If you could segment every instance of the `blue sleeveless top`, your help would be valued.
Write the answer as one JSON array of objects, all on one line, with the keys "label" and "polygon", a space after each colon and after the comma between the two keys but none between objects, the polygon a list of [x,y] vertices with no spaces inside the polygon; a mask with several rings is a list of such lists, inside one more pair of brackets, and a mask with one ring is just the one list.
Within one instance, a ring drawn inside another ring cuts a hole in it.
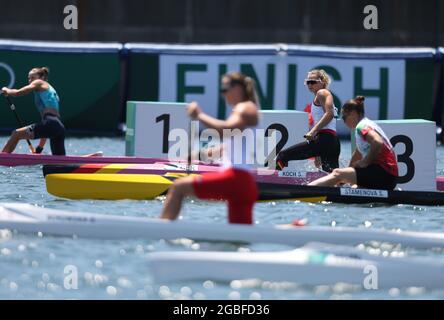
[{"label": "blue sleeveless top", "polygon": [[57,93],[54,88],[50,85],[48,83],[49,87],[47,90],[39,92],[38,91],[34,91],[34,101],[37,108],[40,113],[41,114],[42,114],[44,109],[50,107],[48,108],[53,108],[59,111],[59,98]]}]

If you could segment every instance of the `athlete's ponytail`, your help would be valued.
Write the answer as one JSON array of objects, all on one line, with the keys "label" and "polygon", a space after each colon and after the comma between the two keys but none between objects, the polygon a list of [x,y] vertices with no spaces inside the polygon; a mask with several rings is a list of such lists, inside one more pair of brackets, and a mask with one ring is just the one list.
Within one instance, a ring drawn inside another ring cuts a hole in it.
[{"label": "athlete's ponytail", "polygon": [[46,81],[48,80],[49,72],[49,68],[47,67],[36,67],[31,70],[31,72],[37,74],[39,78]]},{"label": "athlete's ponytail", "polygon": [[342,113],[344,113],[344,112],[348,113],[354,110],[355,111],[360,115],[365,115],[364,105],[365,97],[363,96],[357,96],[353,99],[349,99],[351,100],[346,101],[342,108]]},{"label": "athlete's ponytail", "polygon": [[354,99],[357,104],[359,105],[363,105],[364,100],[365,102],[365,97],[363,96],[356,96]]},{"label": "athlete's ponytail", "polygon": [[248,76],[244,78],[245,83],[245,87],[246,99],[253,102],[260,108],[259,105],[259,100],[257,94],[255,82],[255,80]]}]

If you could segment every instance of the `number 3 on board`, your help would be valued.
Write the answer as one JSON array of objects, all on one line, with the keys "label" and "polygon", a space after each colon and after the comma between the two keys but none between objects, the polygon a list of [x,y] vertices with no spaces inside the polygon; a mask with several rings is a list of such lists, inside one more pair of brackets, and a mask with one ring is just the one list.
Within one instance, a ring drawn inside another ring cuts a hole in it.
[{"label": "number 3 on board", "polygon": [[399,176],[397,180],[398,184],[406,183],[412,180],[415,174],[415,164],[411,156],[413,153],[413,143],[411,139],[407,136],[403,135],[395,135],[390,140],[394,148],[398,143],[404,144],[405,148],[404,153],[397,155],[397,159],[398,163],[404,163],[407,168],[406,174],[402,176]]}]

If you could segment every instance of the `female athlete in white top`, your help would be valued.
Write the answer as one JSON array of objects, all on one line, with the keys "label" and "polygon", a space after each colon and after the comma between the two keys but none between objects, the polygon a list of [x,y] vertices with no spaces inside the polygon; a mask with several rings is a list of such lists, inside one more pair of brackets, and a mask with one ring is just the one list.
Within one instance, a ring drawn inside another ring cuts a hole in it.
[{"label": "female athlete in white top", "polygon": [[310,131],[305,135],[306,141],[292,146],[279,152],[276,159],[276,169],[281,170],[288,165],[288,162],[292,160],[302,160],[317,156],[324,171],[330,172],[334,169],[339,167],[340,143],[336,133],[336,124],[337,110],[334,105],[332,93],[327,89],[330,83],[330,79],[326,72],[322,70],[312,70],[309,72],[305,83],[310,91],[315,95],[314,99],[311,105],[311,114],[314,120],[314,124]]}]

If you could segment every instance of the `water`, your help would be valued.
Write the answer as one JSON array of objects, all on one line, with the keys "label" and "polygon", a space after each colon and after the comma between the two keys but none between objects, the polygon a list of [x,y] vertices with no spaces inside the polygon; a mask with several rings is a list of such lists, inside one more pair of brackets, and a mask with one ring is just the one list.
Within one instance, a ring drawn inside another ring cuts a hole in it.
[{"label": "water", "polygon": [[[155,251],[190,250],[216,250],[229,251],[247,249],[255,251],[290,249],[286,246],[256,244],[239,247],[224,243],[198,243],[182,240],[172,242],[166,241],[133,240],[125,241],[106,241],[32,236],[0,232],[0,299],[345,299],[444,299],[444,291],[427,291],[416,288],[368,291],[339,284],[334,286],[304,287],[289,283],[251,282],[234,281],[230,283],[210,282],[154,283],[150,273],[148,253]],[[256,204],[255,221],[260,224],[271,224],[288,223],[297,218],[308,218],[311,225],[328,225],[378,228],[438,231],[444,231],[444,217],[442,208],[404,205],[394,206],[295,203],[291,201]],[[90,201],[74,201],[55,198],[47,193],[40,166],[11,168],[0,167],[0,202],[19,202],[66,210],[134,216],[158,217],[163,199],[148,201]],[[102,150],[107,155],[124,155],[124,140],[120,138],[71,138],[66,141],[68,154],[84,154]],[[225,204],[197,201],[189,199],[184,206],[183,219],[203,222],[220,223],[226,220]],[[444,259],[443,251],[417,251],[407,250],[406,255],[424,255]],[[437,152],[437,173],[444,176],[444,147],[438,147]],[[350,142],[342,141],[341,164],[346,165],[350,154]],[[70,276],[74,276],[73,269],[78,272],[78,289],[70,287]],[[27,145],[21,142],[16,152],[27,152]],[[5,143],[6,137],[0,137],[0,146]]]}]

